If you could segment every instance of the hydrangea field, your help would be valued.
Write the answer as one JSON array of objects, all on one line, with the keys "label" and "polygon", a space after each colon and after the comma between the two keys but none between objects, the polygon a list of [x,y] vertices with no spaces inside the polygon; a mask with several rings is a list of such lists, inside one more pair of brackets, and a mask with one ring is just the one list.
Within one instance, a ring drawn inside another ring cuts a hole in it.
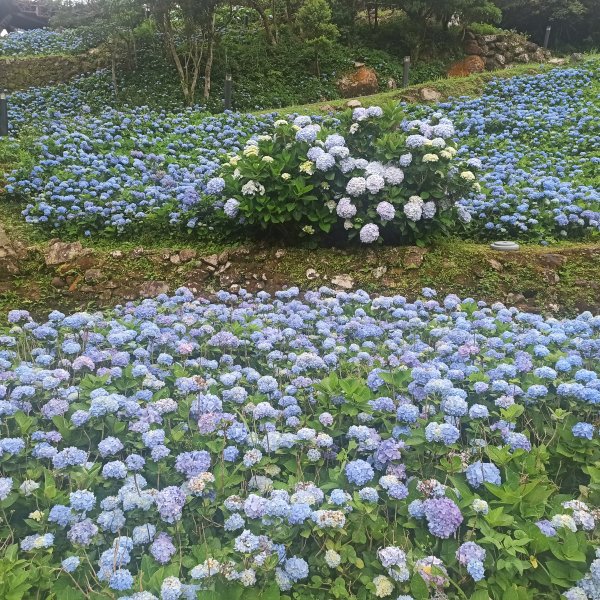
[{"label": "hydrangea field", "polygon": [[414,303],[400,296],[370,298],[365,292],[345,293],[325,288],[301,294],[296,287],[275,293],[220,292],[213,302],[196,298],[184,287],[173,295],[120,306],[105,314],[53,312],[38,323],[24,310],[13,310],[8,317],[10,328],[0,339],[0,475],[0,528],[6,557],[2,560],[4,598],[241,599],[485,599],[598,598],[600,591],[599,539],[600,447],[598,432],[600,318],[587,313],[562,321],[452,295],[438,299],[430,288]]},{"label": "hydrangea field", "polygon": [[[220,175],[221,166],[242,150],[248,138],[272,134],[275,115],[258,116],[235,114],[209,116],[198,109],[167,113],[143,108],[99,108],[93,99],[102,92],[84,78],[75,84],[13,94],[11,102],[11,124],[35,166],[20,169],[9,178],[7,194],[26,199],[25,220],[57,233],[121,235],[149,225],[165,229],[214,227],[218,211],[206,195],[206,182],[212,177]],[[460,98],[434,108],[455,125],[455,139],[461,147],[459,157],[480,159],[483,164],[482,191],[466,195],[459,204],[473,216],[469,235],[475,239],[514,237],[545,242],[565,238],[571,239],[596,237],[600,226],[600,197],[598,191],[598,76],[600,69],[599,61],[589,61],[580,66],[493,82],[480,99]],[[404,106],[406,123],[430,115],[432,108]],[[401,169],[399,153],[386,165]],[[375,192],[379,202],[387,200],[385,188]]]},{"label": "hydrangea field", "polygon": [[542,75],[499,80],[491,83],[486,93],[480,97],[442,106],[449,110],[449,117],[461,122],[459,134],[466,151],[481,158],[487,173],[482,179],[487,193],[467,199],[464,204],[478,223],[478,227],[493,237],[510,236],[543,240],[549,237],[568,238],[580,237],[591,231],[598,232],[600,225],[600,92],[597,83],[600,68],[597,63],[591,67],[555,71]]},{"label": "hydrangea field", "polygon": [[100,38],[99,33],[90,28],[81,27],[76,29],[69,29],[59,32],[48,29],[34,29],[13,32],[4,37],[0,38],[0,57],[12,56],[16,57],[67,54],[75,54],[83,52],[98,45]]}]

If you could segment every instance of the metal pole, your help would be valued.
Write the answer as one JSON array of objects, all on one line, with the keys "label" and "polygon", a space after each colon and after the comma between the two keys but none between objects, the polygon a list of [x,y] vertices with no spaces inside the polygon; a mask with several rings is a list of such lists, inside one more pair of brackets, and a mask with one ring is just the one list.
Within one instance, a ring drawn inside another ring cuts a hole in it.
[{"label": "metal pole", "polygon": [[551,31],[551,25],[549,25],[546,27],[545,34],[543,45],[544,50],[546,50],[548,48],[548,44]]},{"label": "metal pole", "polygon": [[227,73],[225,78],[224,95],[224,110],[231,110],[232,104],[232,75]]},{"label": "metal pole", "polygon": [[0,92],[0,136],[8,136],[8,107],[6,91],[4,90]]},{"label": "metal pole", "polygon": [[411,59],[409,55],[404,57],[403,66],[403,87],[407,87],[409,83],[409,77],[410,63]]}]

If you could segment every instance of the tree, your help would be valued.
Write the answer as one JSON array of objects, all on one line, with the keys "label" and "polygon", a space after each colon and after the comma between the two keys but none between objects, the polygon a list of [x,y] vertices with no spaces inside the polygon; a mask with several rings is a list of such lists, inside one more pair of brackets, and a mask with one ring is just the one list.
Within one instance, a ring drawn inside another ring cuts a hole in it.
[{"label": "tree", "polygon": [[275,10],[271,17],[268,13],[268,9],[261,0],[246,0],[247,6],[252,9],[258,14],[265,33],[266,40],[269,45],[274,45],[276,42],[276,37],[273,33],[274,17]]},{"label": "tree", "polygon": [[51,20],[52,26],[57,27],[76,27],[84,25],[89,27],[98,32],[101,39],[105,40],[105,45],[111,51],[111,67],[112,81],[115,97],[119,95],[117,80],[117,64],[126,57],[129,69],[135,68],[136,58],[136,47],[134,30],[145,18],[144,6],[137,0],[96,0],[83,4],[79,4],[72,7],[64,5]]},{"label": "tree", "polygon": [[326,0],[305,0],[297,13],[296,22],[299,28],[301,37],[305,42],[314,52],[317,75],[320,76],[319,56],[330,49],[339,35],[339,30],[332,22],[332,13],[331,8]]},{"label": "tree", "polygon": [[212,66],[216,39],[215,16],[219,0],[154,0],[150,7],[159,28],[163,34],[166,51],[175,65],[178,74],[185,103],[189,106],[194,105],[196,90],[202,66],[204,64],[204,88],[203,95],[206,100],[210,96]]},{"label": "tree", "polygon": [[496,5],[502,10],[503,17],[502,22],[503,26],[527,32],[540,42],[543,37],[546,25],[551,24],[553,28],[553,37],[559,39],[564,43],[572,43],[578,46],[585,40],[590,46],[600,41],[600,2],[596,0],[531,0],[526,3],[516,0],[494,0]]},{"label": "tree", "polygon": [[472,22],[499,22],[501,18],[501,11],[492,1],[488,0],[400,0],[400,7],[414,20],[421,20],[425,25],[429,20],[446,28],[453,18],[457,18],[464,27]]}]

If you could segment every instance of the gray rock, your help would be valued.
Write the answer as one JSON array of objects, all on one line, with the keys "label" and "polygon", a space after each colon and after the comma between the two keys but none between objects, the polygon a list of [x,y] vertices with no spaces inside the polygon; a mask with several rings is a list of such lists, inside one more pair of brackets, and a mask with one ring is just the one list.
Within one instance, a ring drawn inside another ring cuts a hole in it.
[{"label": "gray rock", "polygon": [[584,59],[584,55],[581,53],[573,53],[570,57],[570,61],[575,63],[580,62],[582,62]]},{"label": "gray rock", "polygon": [[85,282],[89,284],[93,284],[98,283],[104,279],[104,275],[100,269],[93,268],[87,270],[84,274],[84,278]]},{"label": "gray rock", "polygon": [[563,266],[567,260],[567,257],[559,254],[551,253],[540,255],[540,262],[545,266],[553,268],[559,268]]},{"label": "gray rock", "polygon": [[347,107],[350,108],[357,108],[362,106],[361,102],[359,100],[353,99],[354,100],[349,100],[346,104]]},{"label": "gray rock", "polygon": [[281,249],[278,249],[275,254],[275,258],[278,259],[280,259],[284,257],[286,253],[285,250]]},{"label": "gray rock", "polygon": [[498,35],[491,34],[489,35],[485,35],[481,36],[481,38],[484,42],[490,44],[488,43],[496,42],[498,39]]},{"label": "gray rock", "polygon": [[145,298],[152,298],[157,296],[161,294],[166,294],[169,290],[169,286],[166,282],[162,281],[147,281],[142,284],[139,289],[139,293],[140,297]]},{"label": "gray rock", "polygon": [[351,289],[354,285],[354,280],[350,275],[346,274],[341,274],[343,275],[338,275],[332,278],[331,282],[334,286],[339,287],[343,289]]},{"label": "gray rock", "polygon": [[425,256],[428,250],[417,246],[408,248],[404,256],[403,264],[405,268],[410,269],[414,269],[418,268],[422,265]]},{"label": "gray rock", "polygon": [[216,253],[212,255],[206,256],[205,257],[201,257],[201,261],[205,264],[211,267],[216,268],[219,264],[219,257]]},{"label": "gray rock", "polygon": [[506,297],[506,301],[510,304],[521,304],[525,302],[526,302],[526,300],[525,296],[519,293],[508,293]]},{"label": "gray rock", "polygon": [[316,279],[320,276],[319,275],[315,269],[309,268],[308,270],[307,268],[306,275],[307,279],[311,280],[311,281]]},{"label": "gray rock", "polygon": [[466,54],[481,55],[483,51],[480,45],[474,40],[467,40],[464,46],[464,50]]},{"label": "gray rock", "polygon": [[494,58],[497,63],[503,66],[506,64],[506,59],[504,55],[500,54],[495,54]]},{"label": "gray rock", "polygon": [[419,91],[419,95],[422,100],[428,102],[439,102],[442,97],[441,93],[431,88],[423,88]]},{"label": "gray rock", "polygon": [[515,57],[515,60],[521,63],[528,63],[530,62],[530,58],[528,54],[526,53],[522,53],[524,54],[520,54]]},{"label": "gray rock", "polygon": [[79,257],[85,252],[80,242],[66,243],[58,241],[51,244],[46,253],[45,262],[47,266],[53,266],[67,263]]},{"label": "gray rock", "polygon": [[179,257],[181,262],[184,263],[188,262],[196,258],[197,254],[197,251],[193,249],[182,249],[179,253]]},{"label": "gray rock", "polygon": [[387,267],[385,266],[379,266],[373,270],[373,277],[376,279],[380,279],[387,271]]}]

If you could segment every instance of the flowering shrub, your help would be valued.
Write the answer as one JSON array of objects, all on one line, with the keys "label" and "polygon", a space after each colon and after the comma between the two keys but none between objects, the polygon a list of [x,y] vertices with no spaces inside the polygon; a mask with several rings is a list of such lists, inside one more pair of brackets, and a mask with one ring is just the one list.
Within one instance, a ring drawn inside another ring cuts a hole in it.
[{"label": "flowering shrub", "polygon": [[400,296],[371,298],[364,292],[336,293],[326,288],[301,296],[295,287],[274,295],[220,292],[215,302],[194,298],[187,289],[102,314],[52,312],[42,324],[21,309],[9,312],[10,327],[0,338],[0,508],[5,557],[0,561],[1,585],[12,577],[28,589],[17,597],[119,598],[150,600],[238,598],[244,600],[491,598],[597,598],[600,585],[597,553],[600,488],[600,442],[598,434],[600,319],[587,313],[561,321],[450,295],[439,302],[430,288],[414,303]]},{"label": "flowering shrub", "polygon": [[22,56],[68,54],[75,54],[83,52],[97,45],[102,41],[98,32],[92,28],[82,28],[70,29],[59,32],[46,29],[36,29],[13,32],[0,38],[0,56]]},{"label": "flowering shrub", "polygon": [[272,132],[249,140],[241,154],[233,155],[207,187],[208,192],[227,199],[216,203],[228,217],[243,224],[271,230],[278,229],[291,236],[347,230],[350,239],[358,235],[362,243],[372,243],[383,237],[396,241],[422,242],[434,233],[452,231],[457,217],[467,223],[472,217],[463,207],[455,208],[456,199],[477,187],[474,171],[480,164],[475,158],[464,164],[456,159],[453,124],[437,112],[428,120],[402,121],[401,113],[394,107],[385,112],[379,107],[356,108],[340,125],[322,126],[306,116],[297,116],[291,124],[286,120],[275,121]]}]

